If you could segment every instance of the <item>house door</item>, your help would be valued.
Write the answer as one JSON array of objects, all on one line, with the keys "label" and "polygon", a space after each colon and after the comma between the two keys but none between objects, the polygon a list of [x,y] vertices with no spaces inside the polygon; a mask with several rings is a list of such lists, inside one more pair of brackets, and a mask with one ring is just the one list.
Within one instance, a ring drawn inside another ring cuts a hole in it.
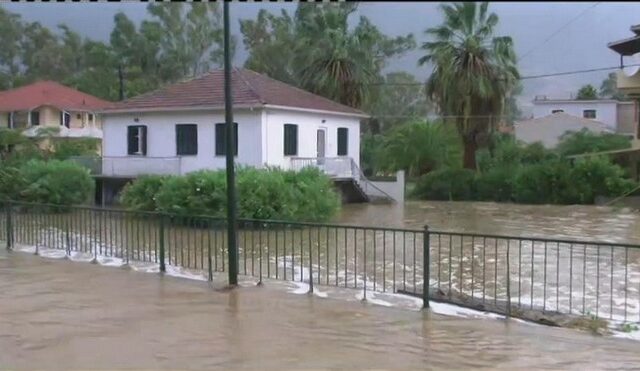
[{"label": "house door", "polygon": [[322,128],[317,130],[317,160],[319,165],[325,164],[324,163],[324,159],[326,151],[326,129]]}]

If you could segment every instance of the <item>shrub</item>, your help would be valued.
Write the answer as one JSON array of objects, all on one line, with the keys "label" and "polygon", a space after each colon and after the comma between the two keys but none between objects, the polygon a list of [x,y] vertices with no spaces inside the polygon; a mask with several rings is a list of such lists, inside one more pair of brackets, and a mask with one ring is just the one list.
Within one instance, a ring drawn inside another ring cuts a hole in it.
[{"label": "shrub", "polygon": [[308,167],[298,172],[289,171],[285,173],[285,180],[293,192],[296,207],[295,216],[296,220],[311,221],[327,221],[337,214],[341,206],[341,201],[340,196],[335,190],[332,180],[316,168]]},{"label": "shrub", "polygon": [[94,182],[90,175],[88,170],[81,166],[73,163],[62,161],[54,160],[46,162],[35,160],[31,160],[20,167],[19,171],[24,182],[24,187],[20,195],[20,199],[24,201],[38,203],[46,203],[58,205],[66,205],[80,204],[89,201],[94,189]]},{"label": "shrub", "polygon": [[578,198],[570,174],[571,168],[567,162],[558,160],[555,160],[521,167],[514,179],[514,199],[518,202],[532,204],[542,204],[546,203],[557,204],[568,204],[577,202]]},{"label": "shrub", "polygon": [[57,138],[53,143],[54,150],[52,154],[52,158],[62,160],[68,159],[73,156],[98,156],[97,151],[97,147],[101,139],[93,138]]},{"label": "shrub", "polygon": [[226,184],[225,173],[221,171],[198,171],[182,176],[176,176],[166,179],[156,197],[157,209],[160,211],[181,216],[198,215],[207,215],[217,217],[224,217],[226,208]]},{"label": "shrub", "polygon": [[[334,216],[340,207],[340,198],[333,188],[333,182],[317,169],[309,168],[296,172],[271,168],[265,169],[241,168],[237,170],[238,217],[248,219],[269,219],[307,221],[325,221]],[[226,172],[222,171],[200,171],[191,173],[184,176],[140,178],[124,189],[123,202],[127,208],[134,210],[155,210],[179,216],[190,216],[205,215],[224,218],[226,214],[227,199],[226,194]],[[155,190],[155,204],[151,198]]]},{"label": "shrub", "polygon": [[467,169],[444,168],[446,169],[437,170],[429,173],[420,178],[413,192],[415,196],[423,199],[436,200],[469,200],[473,199],[474,193],[474,171]]},{"label": "shrub", "polygon": [[476,196],[477,200],[502,202],[512,200],[515,167],[501,166],[499,167],[495,167],[485,172],[476,174],[475,182]]},{"label": "shrub", "polygon": [[21,196],[21,193],[24,189],[26,185],[23,177],[18,168],[13,166],[7,166],[3,164],[0,168],[0,201],[13,200],[19,200]]},{"label": "shrub", "polygon": [[563,135],[560,142],[556,148],[559,153],[564,156],[613,150],[631,148],[631,140],[626,136],[618,134],[606,133],[594,133],[584,129],[578,132],[568,132]]},{"label": "shrub", "polygon": [[156,200],[161,187],[168,178],[168,176],[148,175],[140,177],[133,182],[127,184],[121,192],[121,201],[123,205],[129,209],[140,211],[153,211],[157,210],[157,205]]},{"label": "shrub", "polygon": [[580,203],[594,203],[596,196],[619,196],[631,190],[637,185],[631,180],[625,178],[625,174],[623,169],[617,165],[613,164],[608,158],[602,157],[594,157],[577,160],[571,171],[571,178],[575,185]]}]

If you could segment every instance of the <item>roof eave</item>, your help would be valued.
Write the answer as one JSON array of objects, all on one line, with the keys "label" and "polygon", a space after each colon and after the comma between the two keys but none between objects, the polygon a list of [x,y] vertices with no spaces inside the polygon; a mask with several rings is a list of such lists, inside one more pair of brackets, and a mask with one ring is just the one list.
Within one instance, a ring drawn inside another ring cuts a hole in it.
[{"label": "roof eave", "polygon": [[635,36],[629,38],[613,42],[608,43],[607,47],[619,54],[625,56],[629,56],[640,52],[640,36]]},{"label": "roof eave", "polygon": [[357,113],[359,112],[344,112],[340,111],[324,110],[304,108],[291,106],[275,105],[271,104],[267,104],[263,106],[266,108],[273,109],[288,110],[293,111],[315,113],[326,114],[342,116],[354,117],[363,118],[370,118],[371,116],[366,114],[363,112]]},{"label": "roof eave", "polygon": [[[126,108],[117,108],[109,109],[109,108],[98,111],[96,113],[107,114],[134,113],[157,112],[172,112],[195,111],[225,110],[223,105],[212,105],[208,106],[202,105],[197,106],[168,106],[158,107]],[[245,109],[253,109],[263,107],[259,104],[245,104],[243,105],[234,105],[234,108]]]}]

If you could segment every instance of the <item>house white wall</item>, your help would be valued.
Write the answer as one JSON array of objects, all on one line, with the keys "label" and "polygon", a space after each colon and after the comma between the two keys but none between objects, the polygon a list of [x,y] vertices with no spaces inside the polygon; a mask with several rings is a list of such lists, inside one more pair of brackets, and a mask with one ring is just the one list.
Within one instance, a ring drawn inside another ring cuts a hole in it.
[{"label": "house white wall", "polygon": [[[138,163],[143,169],[146,164],[149,172],[154,172],[154,167],[169,169],[178,169],[182,174],[202,169],[217,169],[225,167],[225,156],[215,156],[215,123],[225,123],[224,112],[216,111],[183,111],[181,112],[160,112],[132,114],[109,114],[104,116],[103,123],[104,146],[103,153],[104,158],[114,157],[121,158],[131,164]],[[234,121],[238,123],[238,151],[237,164],[259,167],[263,164],[261,151],[262,135],[262,113],[257,110],[242,110],[234,113]],[[191,156],[176,156],[176,124],[198,124],[198,154]],[[147,125],[147,156],[127,156],[127,127],[132,125]],[[177,165],[168,165],[177,161]],[[135,158],[139,160],[130,161]],[[137,118],[138,122],[133,121]]]},{"label": "house white wall", "polygon": [[617,106],[619,102],[611,100],[602,100],[598,101],[592,100],[587,101],[571,100],[534,100],[533,114],[534,118],[538,118],[546,116],[550,114],[555,110],[562,110],[568,114],[579,117],[583,117],[583,110],[596,110],[596,115],[595,120],[599,121],[607,125],[611,129],[615,131],[617,127]]},{"label": "house white wall", "polygon": [[[317,131],[322,128],[326,129],[326,144],[325,157],[338,157],[337,152],[337,130],[341,127],[348,128],[348,150],[347,157],[353,158],[359,167],[360,145],[360,118],[329,114],[306,112],[300,112],[277,109],[266,109],[264,113],[265,118],[263,122],[265,134],[263,140],[264,157],[267,164],[289,169],[291,157],[317,157]],[[284,156],[284,124],[298,124],[298,154],[294,156]]]},{"label": "house white wall", "polygon": [[[117,175],[128,176],[146,173],[186,173],[202,169],[216,169],[225,168],[225,156],[215,156],[215,123],[224,123],[224,111],[182,111],[180,112],[154,112],[117,114],[113,113],[104,115],[103,122],[103,172],[107,175]],[[337,157],[337,130],[341,127],[349,128],[348,151],[347,156],[353,158],[359,166],[360,140],[360,118],[326,113],[302,112],[280,109],[247,110],[234,111],[234,119],[238,124],[238,151],[237,164],[258,167],[266,165],[290,168],[290,157],[317,157],[317,129],[326,128],[326,148],[325,157]],[[177,156],[175,124],[198,124],[198,154],[193,156]],[[127,127],[133,125],[147,125],[147,156],[128,156],[127,151]],[[284,156],[284,124],[298,124],[298,156]]]}]

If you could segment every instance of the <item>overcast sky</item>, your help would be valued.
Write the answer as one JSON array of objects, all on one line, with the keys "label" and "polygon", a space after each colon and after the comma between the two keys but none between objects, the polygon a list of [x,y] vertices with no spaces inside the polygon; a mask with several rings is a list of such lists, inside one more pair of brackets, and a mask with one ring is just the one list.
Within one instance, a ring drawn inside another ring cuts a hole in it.
[{"label": "overcast sky", "polygon": [[[514,40],[518,56],[531,52],[519,62],[521,75],[526,76],[619,65],[619,56],[606,47],[607,43],[631,36],[629,28],[632,24],[640,23],[640,3],[581,2],[577,3],[493,3],[490,7],[500,18],[497,35],[510,35]],[[123,2],[119,3],[6,3],[1,5],[6,9],[19,14],[27,21],[38,21],[49,27],[64,23],[85,36],[107,41],[113,25],[113,15],[121,10],[138,23],[147,16],[145,3]],[[369,17],[385,34],[394,35],[413,33],[420,44],[425,39],[424,30],[440,23],[442,19],[437,3],[361,3],[357,13]],[[520,98],[521,104],[528,106],[535,95],[546,95],[550,97],[567,97],[584,84],[591,83],[598,87],[608,72],[595,72],[586,74],[530,80],[526,80],[524,93]],[[231,3],[232,31],[241,41],[238,19],[254,18],[260,9],[266,8],[278,13],[282,9],[295,10],[295,4],[251,3]],[[423,53],[418,49],[392,61],[388,71],[407,70],[423,80],[429,73],[427,67],[417,67],[417,60]],[[237,51],[235,65],[241,65],[248,54],[242,49]],[[560,32],[548,39],[561,28]]]}]

